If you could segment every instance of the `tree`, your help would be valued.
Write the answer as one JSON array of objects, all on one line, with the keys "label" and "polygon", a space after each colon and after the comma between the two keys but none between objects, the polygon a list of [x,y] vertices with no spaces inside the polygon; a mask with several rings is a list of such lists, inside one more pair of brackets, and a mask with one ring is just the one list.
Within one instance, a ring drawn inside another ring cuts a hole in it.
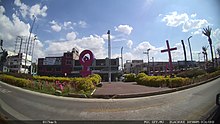
[{"label": "tree", "polygon": [[208,59],[207,52],[207,48],[208,47],[204,46],[202,48],[203,51],[202,52],[204,56],[204,61],[206,61],[207,63]]},{"label": "tree", "polygon": [[202,33],[206,36],[208,37],[208,40],[210,47],[212,60],[213,67],[214,65],[214,60],[212,46],[212,41],[211,36],[210,38],[212,28],[209,28],[209,25],[207,28],[203,28],[203,29]]}]

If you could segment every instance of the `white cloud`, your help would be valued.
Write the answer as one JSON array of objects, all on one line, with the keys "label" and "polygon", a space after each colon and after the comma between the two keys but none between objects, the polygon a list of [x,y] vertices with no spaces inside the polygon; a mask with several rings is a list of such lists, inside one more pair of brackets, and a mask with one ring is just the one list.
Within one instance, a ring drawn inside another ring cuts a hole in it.
[{"label": "white cloud", "polygon": [[73,29],[72,22],[70,21],[65,22],[63,23],[63,27],[65,30],[69,29]]},{"label": "white cloud", "polygon": [[36,4],[32,6],[31,5],[29,12],[30,18],[33,19],[33,14],[35,17],[40,16],[44,17],[47,16],[47,12],[46,14],[47,9],[48,9],[46,5],[42,7],[41,8],[40,4]]},{"label": "white cloud", "polygon": [[80,52],[85,49],[90,49],[92,51],[96,58],[105,58],[106,56],[105,48],[104,47],[104,43],[105,43],[103,38],[97,35],[90,35],[89,37],[77,38],[76,39],[76,34],[75,32],[71,32],[67,34],[66,39],[68,40],[64,41],[60,42],[61,41],[53,42],[48,42],[48,46],[45,51],[47,53],[54,53],[54,54],[67,51],[68,50],[72,50],[73,47],[77,47],[79,49],[79,53]]},{"label": "white cloud", "polygon": [[69,32],[71,33],[67,33],[66,38],[68,40],[74,40],[76,37],[76,33],[74,32]]},{"label": "white cloud", "polygon": [[[0,30],[0,38],[3,39],[4,43],[3,46],[4,44],[3,48],[9,51],[14,51],[15,41],[17,36],[22,36],[27,37],[29,35],[30,25],[25,23],[26,22],[21,21],[19,17],[15,14],[12,14],[12,18],[11,19],[5,15],[4,14],[5,10],[3,6],[0,6]],[[40,40],[36,40],[36,43],[34,51],[34,58],[39,57],[45,56],[44,55],[43,49],[43,45]],[[32,36],[34,35],[33,33]]]},{"label": "white cloud", "polygon": [[48,9],[46,5],[45,4],[42,8],[40,4],[36,4],[32,6],[31,7],[23,3],[22,4],[20,0],[15,0],[14,3],[15,5],[19,7],[19,11],[24,19],[28,14],[30,18],[33,19],[33,15],[38,18],[40,16],[44,17],[47,16],[47,12],[46,14],[47,9]]},{"label": "white cloud", "polygon": [[117,27],[115,27],[115,31],[118,31],[123,33],[129,35],[133,29],[131,26],[127,25],[120,25]]},{"label": "white cloud", "polygon": [[85,28],[86,28],[87,24],[85,21],[79,21],[78,24],[80,27]]},{"label": "white cloud", "polygon": [[164,16],[162,20],[164,23],[165,21],[167,26],[176,27],[180,25],[185,23],[185,22],[189,20],[188,15],[185,13],[181,14],[177,14],[177,12],[176,11],[172,12],[170,14],[166,15],[165,14],[165,18]]},{"label": "white cloud", "polygon": [[23,36],[27,36],[29,33],[30,25],[28,24],[26,24],[22,21],[14,14],[12,16],[12,20],[10,20],[10,18],[5,15],[4,16],[5,10],[6,9],[2,6],[0,6],[0,30],[1,28],[0,32],[0,36],[4,41],[5,46],[6,44],[6,48],[10,48],[10,50],[13,50],[14,44],[14,43],[16,36],[20,35]]},{"label": "white cloud", "polygon": [[198,20],[198,19],[194,20],[188,20],[188,21],[184,23],[183,28],[182,26],[183,30],[181,31],[185,32],[189,32],[187,31],[194,29],[199,29],[204,27],[208,25],[209,24],[207,20],[203,19]]},{"label": "white cloud", "polygon": [[57,22],[53,20],[54,21],[48,22],[53,25],[51,25],[52,30],[56,32],[60,32],[61,31],[61,27]]},{"label": "white cloud", "polygon": [[190,33],[193,35],[202,35],[202,29],[199,29],[193,32]]},{"label": "white cloud", "polygon": [[[102,37],[104,40],[108,40],[108,34],[103,34]],[[114,38],[116,37],[110,34],[110,39],[112,40],[116,39]]]},{"label": "white cloud", "polygon": [[133,44],[133,41],[132,40],[128,40],[127,42],[127,46],[131,49]]},{"label": "white cloud", "polygon": [[189,19],[189,17],[187,13],[179,14],[175,11],[170,13],[169,14],[164,16],[162,19],[163,22],[166,22],[166,25],[172,27],[177,27],[182,25],[182,30],[183,32],[187,32],[194,29],[199,29],[204,27],[208,25],[209,25],[208,21],[204,19],[191,19],[196,17],[196,13],[191,15]]},{"label": "white cloud", "polygon": [[193,18],[197,16],[197,14],[195,13],[193,14],[191,14],[191,18]]},{"label": "white cloud", "polygon": [[[220,44],[220,28],[218,28],[212,31],[212,39],[213,37],[212,41],[213,39],[213,43],[217,43]],[[218,46],[219,48],[220,46],[220,45]]]}]

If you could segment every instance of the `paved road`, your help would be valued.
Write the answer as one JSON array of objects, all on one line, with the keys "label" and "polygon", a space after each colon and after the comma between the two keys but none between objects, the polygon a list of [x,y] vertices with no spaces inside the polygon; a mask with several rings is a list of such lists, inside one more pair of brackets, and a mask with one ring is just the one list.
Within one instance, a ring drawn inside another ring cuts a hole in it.
[{"label": "paved road", "polygon": [[70,98],[66,98],[49,95],[38,93],[33,92],[5,84],[0,81],[0,104],[3,109],[7,112],[13,115],[15,118],[23,120],[89,120],[153,120],[192,120],[197,120],[201,118],[205,115],[207,111],[211,110],[215,104],[215,95],[220,92],[220,77],[218,79],[202,85],[192,88],[185,90],[167,94],[148,97],[137,98],[123,99],[92,99]]}]

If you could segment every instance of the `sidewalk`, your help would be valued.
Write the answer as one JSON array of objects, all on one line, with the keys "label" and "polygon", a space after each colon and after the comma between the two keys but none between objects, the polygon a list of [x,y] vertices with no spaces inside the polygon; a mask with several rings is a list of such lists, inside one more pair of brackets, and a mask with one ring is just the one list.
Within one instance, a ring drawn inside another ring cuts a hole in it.
[{"label": "sidewalk", "polygon": [[113,82],[109,83],[107,82],[103,82],[103,86],[102,87],[98,87],[95,92],[94,91],[93,97],[100,98],[127,98],[137,96],[146,96],[147,94],[151,94],[153,93],[166,91],[170,89],[171,88],[164,88],[150,87],[138,85],[137,86],[136,82]]}]

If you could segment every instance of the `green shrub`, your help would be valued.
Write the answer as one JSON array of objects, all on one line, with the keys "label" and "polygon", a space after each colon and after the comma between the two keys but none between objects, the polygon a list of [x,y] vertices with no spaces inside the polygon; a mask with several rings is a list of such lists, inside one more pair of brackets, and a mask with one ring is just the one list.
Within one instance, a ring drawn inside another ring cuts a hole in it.
[{"label": "green shrub", "polygon": [[160,76],[146,76],[148,75],[144,76],[143,73],[141,77],[140,75],[138,79],[137,77],[137,84],[142,85],[153,87],[167,87],[171,88],[178,87],[190,84],[191,82],[189,78],[184,78],[178,77],[172,78]]},{"label": "green shrub", "polygon": [[0,80],[9,84],[14,85],[20,87],[26,87],[32,82],[29,80],[23,79],[8,75],[3,74],[1,75],[0,76]]},{"label": "green shrub", "polygon": [[140,81],[143,77],[148,76],[144,73],[139,73],[136,77],[136,80],[137,82]]},{"label": "green shrub", "polygon": [[135,82],[136,78],[136,75],[131,73],[132,74],[125,74],[124,77],[124,81],[127,82]]},{"label": "green shrub", "polygon": [[57,81],[64,82],[70,82],[71,79],[70,78],[62,77],[55,77],[41,76],[34,76],[33,79],[39,81],[46,81],[53,82]]},{"label": "green shrub", "polygon": [[71,84],[70,85],[77,91],[83,90],[84,92],[88,92],[94,90],[95,88],[95,87],[91,79],[89,78],[74,78],[71,80]]},{"label": "green shrub", "polygon": [[94,84],[96,85],[100,83],[102,79],[100,75],[96,74],[93,74],[89,76],[89,78],[93,83]]},{"label": "green shrub", "polygon": [[19,73],[7,72],[4,74],[9,75],[19,78],[27,79],[32,80],[33,78],[33,76],[31,74]]},{"label": "green shrub", "polygon": [[190,69],[192,70],[187,70],[183,72],[181,72],[176,75],[177,77],[190,78],[196,77],[200,75],[202,75],[206,73],[206,71],[201,69]]}]

